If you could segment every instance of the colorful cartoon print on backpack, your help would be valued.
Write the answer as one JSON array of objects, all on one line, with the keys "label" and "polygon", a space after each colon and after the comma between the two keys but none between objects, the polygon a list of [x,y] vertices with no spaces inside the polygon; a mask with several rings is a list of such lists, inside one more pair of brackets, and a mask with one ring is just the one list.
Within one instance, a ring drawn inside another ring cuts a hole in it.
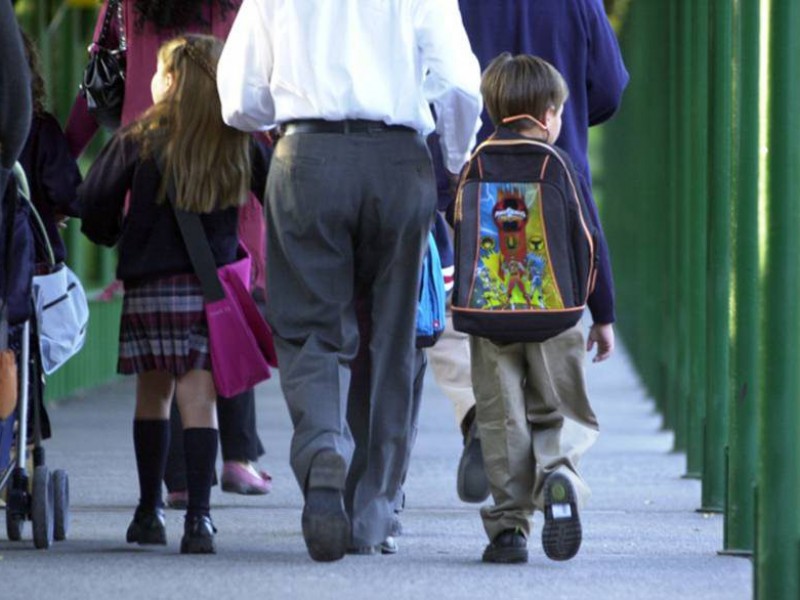
[{"label": "colorful cartoon print on backpack", "polygon": [[546,231],[541,215],[541,198],[539,185],[530,183],[484,183],[481,187],[480,208],[480,246],[477,276],[470,300],[470,308],[490,310],[528,309],[532,308],[549,309],[563,308],[563,302],[553,275],[546,240]]}]

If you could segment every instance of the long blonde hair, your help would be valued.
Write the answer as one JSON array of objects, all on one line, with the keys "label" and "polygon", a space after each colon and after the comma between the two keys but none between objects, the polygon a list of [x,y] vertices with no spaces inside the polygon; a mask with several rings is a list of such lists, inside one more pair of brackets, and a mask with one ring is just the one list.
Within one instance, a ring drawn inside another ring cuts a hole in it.
[{"label": "long blonde hair", "polygon": [[177,207],[191,212],[206,213],[243,204],[246,197],[250,182],[250,135],[225,125],[221,116],[221,107],[216,85],[216,67],[223,45],[219,39],[206,35],[182,35],[166,42],[159,48],[158,57],[164,71],[172,76],[172,84],[163,98],[148,110],[129,130],[129,134],[141,140],[143,155],[162,157],[163,176],[159,199],[166,197],[166,183],[171,178],[175,185],[176,196],[174,200]]}]

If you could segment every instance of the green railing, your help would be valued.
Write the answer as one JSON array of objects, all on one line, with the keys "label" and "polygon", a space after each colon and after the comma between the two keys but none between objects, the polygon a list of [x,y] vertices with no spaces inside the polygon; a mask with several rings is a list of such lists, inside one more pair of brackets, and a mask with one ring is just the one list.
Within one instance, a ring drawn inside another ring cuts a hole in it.
[{"label": "green railing", "polygon": [[702,478],[701,511],[725,513],[723,554],[755,555],[756,596],[765,600],[800,598],[800,409],[800,362],[795,339],[800,327],[800,180],[800,2],[777,0],[674,0],[667,2],[617,0],[612,8],[627,12],[618,32],[632,78],[621,113],[603,133],[603,217],[611,249],[619,300],[619,328],[645,384],[675,435],[675,450],[686,451],[686,476]]},{"label": "green railing", "polygon": [[[87,57],[87,47],[92,35],[99,2],[74,0],[69,1],[21,0],[14,5],[22,27],[35,41],[39,49],[42,73],[47,87],[48,107],[64,125],[77,93],[81,76]],[[66,396],[82,388],[87,388],[114,377],[120,305],[119,299],[108,302],[90,300],[90,320],[87,340],[81,352],[47,380],[47,398],[51,400]],[[72,221],[64,235],[68,252],[68,263],[81,279],[91,297],[112,280],[115,260],[113,251],[95,246],[81,235],[78,222]],[[105,136],[100,135],[86,156],[91,156]],[[81,162],[84,170],[88,163],[86,159]]]}]

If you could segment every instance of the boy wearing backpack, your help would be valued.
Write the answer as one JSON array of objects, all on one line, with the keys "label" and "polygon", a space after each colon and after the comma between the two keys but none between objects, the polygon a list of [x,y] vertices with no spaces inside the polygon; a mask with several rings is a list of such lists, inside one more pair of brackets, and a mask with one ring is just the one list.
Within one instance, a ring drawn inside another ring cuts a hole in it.
[{"label": "boy wearing backpack", "polygon": [[480,511],[490,541],[483,554],[483,562],[512,563],[527,562],[531,514],[535,508],[545,513],[542,541],[545,554],[553,560],[569,560],[579,551],[582,533],[578,510],[590,492],[577,470],[578,459],[598,436],[598,425],[586,392],[583,364],[586,350],[598,345],[595,363],[607,359],[615,348],[612,324],[594,323],[586,346],[579,321],[597,276],[595,251],[603,232],[592,225],[568,155],[552,146],[560,132],[562,111],[568,95],[566,83],[554,67],[536,56],[503,54],[496,58],[484,72],[481,89],[487,111],[498,130],[476,150],[462,177],[456,208],[456,288],[453,301],[455,328],[471,334],[472,376],[483,455],[494,504]]}]

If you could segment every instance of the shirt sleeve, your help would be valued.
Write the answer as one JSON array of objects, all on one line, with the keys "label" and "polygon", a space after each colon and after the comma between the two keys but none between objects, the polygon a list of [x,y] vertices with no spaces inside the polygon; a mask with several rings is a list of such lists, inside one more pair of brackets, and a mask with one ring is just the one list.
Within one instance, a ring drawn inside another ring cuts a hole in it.
[{"label": "shirt sleeve", "polygon": [[217,83],[222,107],[223,119],[227,124],[243,131],[263,131],[275,126],[275,106],[270,90],[270,82],[273,66],[272,38],[270,28],[271,0],[245,0],[240,8],[219,60],[217,72]]},{"label": "shirt sleeve", "polygon": [[482,102],[480,92],[480,69],[478,61],[471,49],[456,0],[423,0],[415,4],[415,21],[417,41],[422,56],[423,64],[428,71],[424,84],[425,99],[434,106],[437,116],[436,130],[439,134],[445,165],[450,173],[458,173],[468,159],[481,123]]},{"label": "shirt sleeve", "polygon": [[22,150],[28,135],[31,117],[31,94],[29,73],[17,22],[10,1],[0,2],[0,108],[0,161],[4,168],[11,168]]},{"label": "shirt sleeve", "polygon": [[615,34],[607,18],[601,0],[589,0],[588,5],[588,16],[589,41],[586,80],[589,117],[589,125],[594,126],[611,118],[618,108],[629,79]]}]

